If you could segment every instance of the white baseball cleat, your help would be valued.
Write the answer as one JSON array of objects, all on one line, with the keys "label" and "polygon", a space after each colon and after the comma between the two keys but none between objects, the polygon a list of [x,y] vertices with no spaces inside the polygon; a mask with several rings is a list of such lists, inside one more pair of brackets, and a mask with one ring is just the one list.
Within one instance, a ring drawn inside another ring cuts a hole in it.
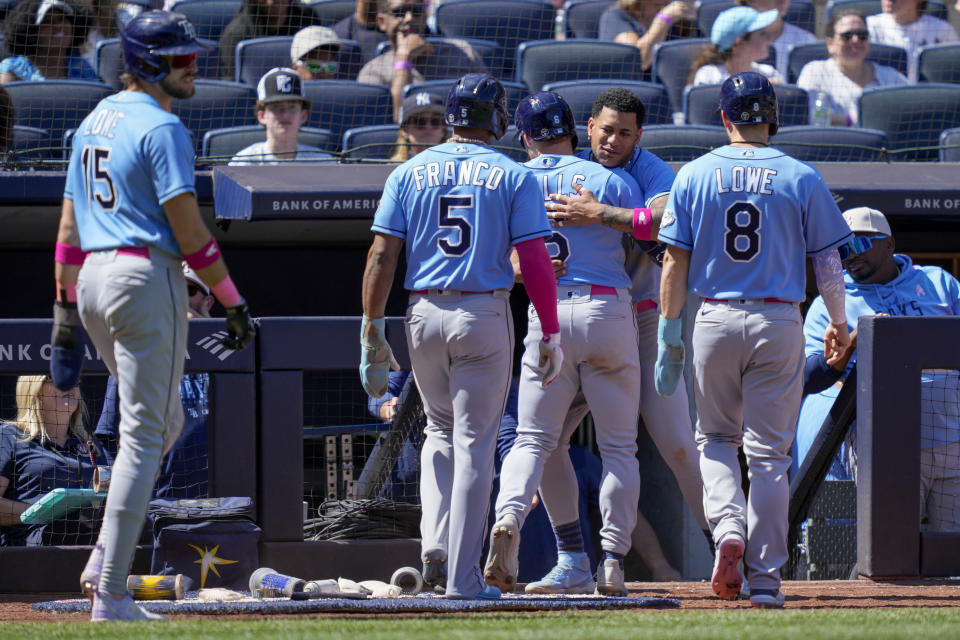
[{"label": "white baseball cleat", "polygon": [[575,553],[560,552],[557,564],[541,580],[529,583],[525,588],[525,593],[536,594],[590,594],[594,593],[596,586],[590,567],[589,557],[585,552]]},{"label": "white baseball cleat", "polygon": [[129,593],[119,597],[97,590],[94,594],[93,604],[91,610],[91,621],[95,622],[108,621],[163,621],[167,620],[164,616],[147,611],[136,604]]},{"label": "white baseball cleat", "polygon": [[507,515],[495,523],[492,530],[488,557],[484,572],[484,579],[486,583],[497,588],[503,593],[513,593],[516,583],[518,572],[518,555],[520,539],[520,530],[516,517],[512,515]]},{"label": "white baseball cleat", "polygon": [[625,585],[624,572],[619,560],[607,558],[598,566],[597,572],[596,593],[600,595],[622,597],[628,596],[628,591]]},{"label": "white baseball cleat", "polygon": [[741,563],[745,547],[743,540],[736,535],[729,535],[724,538],[716,552],[715,565],[711,582],[714,593],[720,598],[726,600],[737,600],[743,584],[743,576],[741,570]]},{"label": "white baseball cleat", "polygon": [[94,595],[98,587],[103,564],[104,549],[98,542],[95,546],[89,557],[80,577],[80,584],[82,592],[90,599],[92,607]]},{"label": "white baseball cleat", "polygon": [[785,598],[782,592],[778,589],[755,589],[751,595],[750,600],[752,607],[759,608],[781,608],[784,606]]}]

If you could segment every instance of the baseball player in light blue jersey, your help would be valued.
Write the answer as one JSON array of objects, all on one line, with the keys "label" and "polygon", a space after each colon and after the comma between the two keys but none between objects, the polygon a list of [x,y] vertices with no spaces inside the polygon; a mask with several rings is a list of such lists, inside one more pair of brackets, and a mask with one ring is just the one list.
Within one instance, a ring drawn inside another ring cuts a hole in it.
[{"label": "baseball player in light blue jersey", "polygon": [[543,323],[543,336],[527,346],[532,378],[544,386],[555,378],[563,361],[557,317],[556,282],[544,239],[552,235],[543,205],[542,188],[529,171],[487,145],[504,134],[508,120],[504,87],[487,74],[468,74],[459,80],[446,99],[445,119],[455,130],[450,141],[420,152],[389,175],[372,229],[376,234],[368,256],[363,285],[364,318],[361,333],[361,381],[368,394],[379,398],[386,391],[392,354],[384,336],[384,311],[399,253],[406,241],[407,272],[403,284],[411,292],[406,317],[406,333],[413,372],[423,400],[427,423],[421,456],[422,554],[426,582],[440,584],[446,571],[446,598],[500,598],[501,591],[484,583],[479,564],[492,487],[497,434],[509,391],[514,340],[508,292],[514,281],[510,247],[516,248],[527,291]]},{"label": "baseball player in light blue jersey", "polygon": [[[502,467],[496,514],[484,576],[486,582],[506,591],[514,590],[518,569],[519,534],[540,482],[544,462],[561,441],[567,442],[576,424],[567,432],[562,428],[570,405],[580,388],[593,411],[597,427],[597,440],[604,468],[599,500],[603,523],[601,534],[603,549],[614,558],[621,558],[630,548],[639,494],[639,468],[635,453],[640,379],[635,318],[631,308],[628,278],[624,270],[623,233],[602,225],[564,227],[560,222],[548,242],[553,257],[564,262],[567,272],[558,279],[558,306],[566,360],[556,381],[546,390],[537,384],[537,364],[532,346],[539,341],[544,330],[536,313],[531,312],[520,384],[517,438]],[[600,200],[622,207],[638,198],[628,176],[574,156],[576,129],[571,110],[558,94],[542,91],[522,99],[516,111],[517,130],[532,159],[526,163],[542,188],[541,199],[547,199],[552,192],[575,193],[574,184],[589,188]],[[598,570],[598,593],[626,596],[622,565],[604,562]],[[553,524],[568,524],[569,520],[558,521],[546,505]],[[579,519],[575,514],[571,524],[579,530]],[[583,587],[593,591],[593,581]]]},{"label": "baseball player in light blue jersey", "polygon": [[[892,316],[960,316],[960,282],[940,267],[914,265],[909,256],[895,253],[894,239],[888,221],[879,210],[859,206],[842,214],[857,238],[840,248],[845,269],[846,313],[851,330],[851,347],[836,363],[828,364],[823,355],[823,332],[829,321],[823,299],[819,297],[813,301],[804,321],[806,364],[806,394],[798,423],[796,448],[798,462],[802,462],[810,448],[845,379],[856,363],[857,321],[862,316],[885,314]],[[960,456],[960,383],[956,370],[924,369],[920,383],[922,411],[919,418],[921,445],[921,503],[931,531],[960,531],[960,471],[956,464],[944,464],[944,460],[957,460]],[[831,472],[836,479],[856,479],[855,435],[857,428],[853,425],[839,460],[832,465]]]},{"label": "baseball player in light blue jersey", "polygon": [[[824,343],[828,362],[837,360],[849,343],[840,260],[836,248],[853,237],[820,175],[811,167],[766,144],[778,125],[776,94],[766,77],[749,71],[731,76],[721,87],[720,110],[730,143],[684,166],[678,174],[660,225],[659,239],[668,245],[663,265],[656,386],[659,393],[674,393],[685,361],[679,318],[689,290],[703,298],[696,317],[692,340],[698,442],[705,495],[705,510],[717,547],[712,586],[719,598],[736,599],[741,588],[740,560],[745,562],[753,607],[781,607],[784,601],[780,586],[780,568],[787,558],[787,526],[789,453],[801,400],[804,359],[799,302],[805,299],[805,259],[809,254],[832,322],[825,330]],[[748,500],[743,495],[737,450],[742,442],[751,480]]]},{"label": "baseball player in light blue jersey", "polygon": [[194,190],[193,145],[183,124],[169,110],[173,99],[193,96],[197,52],[204,50],[188,20],[180,13],[150,11],[133,18],[122,34],[126,89],[105,99],[84,119],[74,136],[56,248],[57,301],[54,308],[52,375],[56,386],[68,385],[79,371],[76,349],[83,348],[79,336],[81,321],[110,372],[118,381],[121,414],[119,451],[113,468],[102,531],[81,576],[81,587],[92,599],[92,621],[163,619],[138,607],[126,590],[126,580],[163,452],[176,441],[184,420],[178,389],[186,354],[188,289],[181,271],[181,259],[191,266],[227,309],[227,348],[242,349],[255,335],[247,307],[233,283],[216,243],[201,219]]}]

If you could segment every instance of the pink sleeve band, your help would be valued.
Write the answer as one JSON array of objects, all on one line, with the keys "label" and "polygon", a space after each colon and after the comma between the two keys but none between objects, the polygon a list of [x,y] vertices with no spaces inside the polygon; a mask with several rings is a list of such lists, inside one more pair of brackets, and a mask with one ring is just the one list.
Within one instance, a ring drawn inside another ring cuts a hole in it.
[{"label": "pink sleeve band", "polygon": [[633,235],[635,239],[643,241],[650,241],[652,228],[652,214],[649,208],[635,208],[633,218]]},{"label": "pink sleeve band", "polygon": [[61,242],[57,242],[55,248],[55,261],[65,265],[82,265],[87,255],[81,248],[72,246]]},{"label": "pink sleeve band", "polygon": [[220,303],[226,308],[232,307],[241,304],[243,300],[230,276],[228,274],[221,282],[211,288],[212,292]]},{"label": "pink sleeve band", "polygon": [[544,334],[550,334],[559,333],[560,329],[557,314],[557,292],[556,281],[551,261],[543,238],[536,238],[519,243],[515,247],[517,251],[525,288],[531,301],[535,308],[540,319],[541,329]]},{"label": "pink sleeve band", "polygon": [[188,255],[183,256],[188,266],[195,270],[206,268],[216,262],[220,257],[220,251],[215,238],[211,236],[209,242],[196,252]]}]

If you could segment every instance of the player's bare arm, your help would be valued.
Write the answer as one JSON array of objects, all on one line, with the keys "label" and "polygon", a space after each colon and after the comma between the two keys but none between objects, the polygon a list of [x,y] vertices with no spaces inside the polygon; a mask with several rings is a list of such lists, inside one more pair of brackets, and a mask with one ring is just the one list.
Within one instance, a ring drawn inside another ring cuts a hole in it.
[{"label": "player's bare arm", "polygon": [[661,277],[660,314],[665,318],[679,318],[687,295],[688,275],[691,251],[672,245],[668,245],[664,257]]},{"label": "player's bare arm", "polygon": [[370,318],[380,318],[384,315],[386,303],[392,284],[400,252],[403,246],[403,239],[393,236],[376,233],[368,253],[362,285],[362,301],[364,315]]},{"label": "player's bare arm", "polygon": [[[80,247],[81,242],[76,223],[73,202],[70,198],[64,198],[61,213],[57,238],[57,242],[74,247]],[[58,261],[55,264],[55,280],[59,285],[76,284],[81,265],[71,264],[65,264]]]},{"label": "player's bare arm", "polygon": [[[182,193],[163,204],[164,211],[176,239],[180,247],[182,255],[188,256],[199,251],[209,243],[212,237],[200,214],[195,195],[191,193]],[[220,256],[216,261],[206,267],[195,269],[196,273],[206,284],[212,288],[224,280],[228,275],[227,266]]]},{"label": "player's bare arm", "polygon": [[845,288],[843,278],[843,271],[838,251],[834,249],[817,255],[812,258],[818,289],[824,301],[830,320],[824,335],[825,356],[828,364],[833,365],[844,355],[851,343],[845,312]]},{"label": "player's bare arm", "polygon": [[633,218],[633,210],[600,203],[592,191],[575,183],[574,188],[578,193],[576,197],[559,194],[550,194],[551,202],[546,203],[547,216],[561,226],[565,225],[582,226],[593,224],[602,224],[626,233],[632,232]]}]

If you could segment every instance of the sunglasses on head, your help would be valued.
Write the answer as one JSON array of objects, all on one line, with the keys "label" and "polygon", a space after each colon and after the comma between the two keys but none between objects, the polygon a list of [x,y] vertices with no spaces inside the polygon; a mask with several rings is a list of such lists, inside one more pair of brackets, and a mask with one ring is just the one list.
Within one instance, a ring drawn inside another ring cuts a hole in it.
[{"label": "sunglasses on head", "polygon": [[191,65],[197,58],[197,53],[190,53],[186,54],[169,56],[169,62],[171,67],[177,69],[185,68]]},{"label": "sunglasses on head", "polygon": [[852,38],[856,36],[860,42],[869,41],[869,30],[852,30],[841,33],[838,33],[835,35],[845,42],[849,42]]},{"label": "sunglasses on head", "polygon": [[417,128],[424,128],[428,127],[436,128],[444,126],[444,120],[439,116],[425,117],[419,116],[417,117],[413,117],[406,123],[410,126]]},{"label": "sunglasses on head", "polygon": [[207,295],[205,290],[198,286],[192,284],[188,284],[187,287],[188,297],[192,297],[200,293]]},{"label": "sunglasses on head", "polygon": [[850,241],[838,247],[839,256],[843,262],[853,255],[861,254],[873,248],[876,240],[884,239],[889,236],[883,235],[875,235],[873,236],[861,236],[855,237]]},{"label": "sunglasses on head", "polygon": [[311,74],[326,73],[335,73],[338,68],[338,61],[323,61],[301,60],[300,62]]},{"label": "sunglasses on head", "polygon": [[424,15],[425,9],[422,3],[402,6],[392,7],[390,10],[391,14],[396,18],[403,19],[409,11],[415,18]]}]

